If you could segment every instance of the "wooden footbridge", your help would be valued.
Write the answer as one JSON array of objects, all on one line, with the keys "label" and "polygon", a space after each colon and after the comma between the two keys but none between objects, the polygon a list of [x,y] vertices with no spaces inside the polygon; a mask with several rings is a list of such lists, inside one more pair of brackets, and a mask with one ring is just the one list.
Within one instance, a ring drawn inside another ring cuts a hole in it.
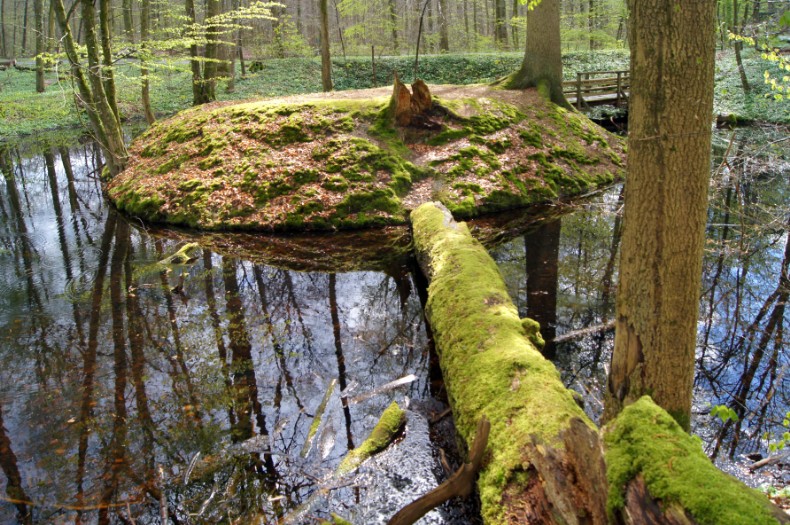
[{"label": "wooden footbridge", "polygon": [[612,104],[618,107],[627,105],[630,86],[630,76],[628,70],[602,71],[578,72],[576,80],[563,82],[563,91],[568,102],[580,110],[593,105]]}]

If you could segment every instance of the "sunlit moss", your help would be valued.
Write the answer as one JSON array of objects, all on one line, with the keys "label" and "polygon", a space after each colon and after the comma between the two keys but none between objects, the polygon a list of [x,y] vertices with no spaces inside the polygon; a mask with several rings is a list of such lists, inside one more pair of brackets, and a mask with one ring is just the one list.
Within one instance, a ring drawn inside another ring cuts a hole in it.
[{"label": "sunlit moss", "polygon": [[669,414],[654,404],[650,398],[646,396],[624,409],[605,429],[607,475],[609,482],[608,510],[613,514],[623,507],[625,490],[628,483],[638,475],[643,477],[650,495],[660,501],[665,508],[675,504],[690,513],[695,523],[702,525],[755,525],[780,523],[772,512],[781,512],[772,508],[765,496],[718,470],[704,453],[698,437],[688,435]]},{"label": "sunlit moss", "polygon": [[378,422],[366,440],[359,446],[348,453],[339,466],[337,470],[338,474],[343,475],[357,468],[360,464],[373,455],[383,450],[392,443],[393,439],[400,433],[406,421],[406,414],[404,410],[400,408],[396,402],[392,402],[383,413]]},{"label": "sunlit moss", "polygon": [[483,246],[473,239],[464,223],[449,227],[443,212],[433,204],[423,204],[412,213],[414,240],[418,253],[430,253],[431,275],[426,313],[433,331],[448,394],[459,432],[468,442],[472,439],[478,422],[484,414],[492,423],[489,445],[492,456],[481,471],[479,482],[483,516],[486,523],[501,523],[504,491],[517,491],[529,482],[529,453],[525,445],[536,440],[548,446],[563,447],[557,436],[571,418],[578,418],[592,425],[562,383],[554,365],[543,357],[530,339],[537,341],[534,325],[519,318],[496,265]]}]

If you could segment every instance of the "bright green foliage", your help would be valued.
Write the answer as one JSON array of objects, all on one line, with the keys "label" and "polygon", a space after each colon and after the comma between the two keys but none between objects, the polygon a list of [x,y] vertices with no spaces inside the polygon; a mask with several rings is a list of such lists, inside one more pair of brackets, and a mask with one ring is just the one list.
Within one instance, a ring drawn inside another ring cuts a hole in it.
[{"label": "bright green foliage", "polygon": [[484,414],[492,423],[488,444],[492,455],[482,469],[478,483],[484,521],[490,524],[502,522],[502,494],[511,490],[519,494],[529,482],[529,451],[525,445],[536,441],[547,446],[562,446],[559,434],[571,418],[578,418],[592,425],[564,386],[554,365],[543,357],[528,338],[535,330],[534,322],[524,322],[518,315],[495,263],[482,245],[473,238],[464,223],[449,225],[443,212],[433,204],[427,203],[412,212],[413,235],[417,253],[430,254],[431,276],[426,313],[433,331],[445,383],[458,431],[469,442],[473,439],[477,423]]},{"label": "bright green foliage", "polygon": [[607,475],[609,482],[609,510],[614,512],[623,507],[625,490],[629,482],[639,475],[643,477],[651,496],[659,500],[664,508],[675,505],[687,511],[699,525],[765,525],[779,523],[773,514],[774,510],[763,495],[718,470],[703,452],[699,438],[685,433],[672,417],[646,396],[623,410],[619,416],[605,428]]},{"label": "bright green foliage", "polygon": [[383,413],[379,421],[365,441],[358,447],[349,452],[340,464],[337,470],[339,475],[344,475],[354,470],[363,462],[370,457],[388,447],[396,437],[402,430],[406,421],[406,412],[398,406],[397,402],[393,401]]},{"label": "bright green foliage", "polygon": [[786,429],[782,434],[780,438],[776,439],[772,433],[767,433],[762,437],[769,442],[768,446],[772,453],[782,450],[790,444],[790,420],[790,412],[787,412],[782,422],[782,426]]},{"label": "bright green foliage", "polygon": [[738,421],[739,418],[736,412],[731,408],[725,405],[719,405],[712,407],[710,412],[710,416],[717,417],[724,423],[730,420],[734,421]]}]

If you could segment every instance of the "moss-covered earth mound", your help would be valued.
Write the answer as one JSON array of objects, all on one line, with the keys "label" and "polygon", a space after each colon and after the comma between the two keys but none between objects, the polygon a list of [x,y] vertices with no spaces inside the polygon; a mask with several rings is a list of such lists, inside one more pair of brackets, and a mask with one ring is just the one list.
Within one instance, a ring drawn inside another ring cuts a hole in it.
[{"label": "moss-covered earth mound", "polygon": [[146,220],[213,230],[325,230],[407,223],[408,211],[429,200],[440,200],[458,217],[467,218],[485,212],[509,209],[578,194],[611,182],[623,174],[623,143],[582,116],[548,103],[533,91],[507,91],[484,86],[432,86],[436,105],[424,128],[395,128],[388,105],[389,88],[296,97],[237,104],[217,104],[191,109],[155,125],[133,143],[129,168],[108,184],[108,194],[119,209]]}]

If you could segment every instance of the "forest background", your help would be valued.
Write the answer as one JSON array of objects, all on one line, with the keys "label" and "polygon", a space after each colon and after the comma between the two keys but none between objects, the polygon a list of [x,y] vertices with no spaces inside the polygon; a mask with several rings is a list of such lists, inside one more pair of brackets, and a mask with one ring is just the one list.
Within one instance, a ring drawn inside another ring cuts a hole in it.
[{"label": "forest background", "polygon": [[[321,91],[320,1],[290,0],[279,4],[232,0],[206,1],[112,0],[110,6],[115,78],[120,116],[125,121],[144,117],[140,86],[145,78],[150,82],[150,105],[155,116],[166,116],[193,104],[189,55],[196,52],[220,80],[213,98],[221,100],[246,99]],[[334,89],[356,89],[390,84],[395,71],[407,82],[414,77],[418,39],[420,56],[417,74],[429,83],[485,83],[517,70],[523,58],[527,6],[516,0],[328,0],[328,29]],[[0,140],[41,130],[77,126],[85,119],[76,108],[73,83],[63,51],[63,36],[56,21],[54,0],[0,0],[0,68]],[[784,98],[782,61],[766,61],[763,47],[780,49],[790,47],[787,2],[722,0],[717,3],[718,42],[715,113],[782,123],[790,122],[789,104],[776,102]],[[627,10],[625,0],[566,0],[561,2],[561,32],[565,78],[572,79],[579,71],[628,69]],[[63,4],[77,44],[84,45],[87,34],[78,1]],[[207,59],[206,44],[216,48]]]}]

